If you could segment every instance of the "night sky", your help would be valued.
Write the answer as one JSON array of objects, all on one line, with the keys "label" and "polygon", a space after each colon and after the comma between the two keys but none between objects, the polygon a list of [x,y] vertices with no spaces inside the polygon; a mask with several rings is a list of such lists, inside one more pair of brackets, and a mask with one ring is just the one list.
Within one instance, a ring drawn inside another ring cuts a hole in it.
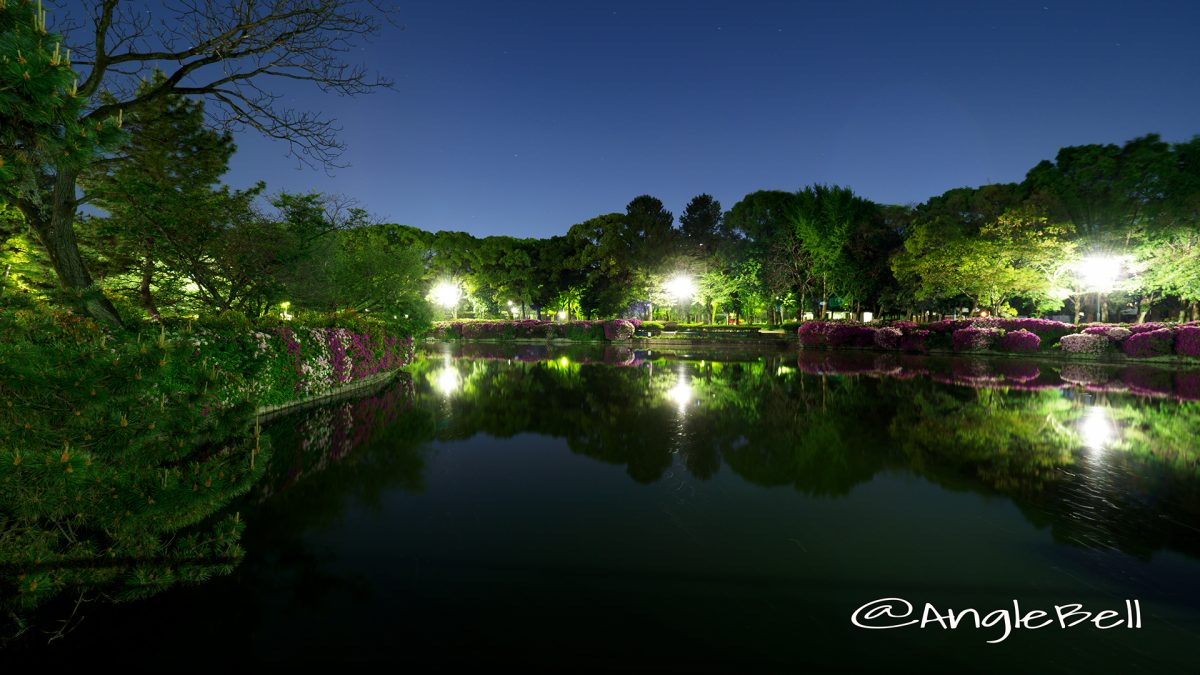
[{"label": "night sky", "polygon": [[1020,180],[1028,169],[1064,145],[1121,142],[1153,131],[1178,142],[1200,133],[1200,2],[959,2],[433,2],[400,4],[400,22],[360,53],[361,59],[396,81],[396,89],[358,98],[340,98],[293,86],[295,106],[323,111],[341,121],[349,166],[328,176],[320,170],[298,169],[283,145],[243,134],[228,182],[239,187],[263,178],[271,190],[340,192],[352,196],[387,222],[489,235],[549,236],[598,214],[621,210],[632,197],[646,193],[659,197],[678,217],[691,196],[708,191],[727,207],[756,189],[794,189],[816,182],[847,185],[876,202],[914,203],[957,186]]}]

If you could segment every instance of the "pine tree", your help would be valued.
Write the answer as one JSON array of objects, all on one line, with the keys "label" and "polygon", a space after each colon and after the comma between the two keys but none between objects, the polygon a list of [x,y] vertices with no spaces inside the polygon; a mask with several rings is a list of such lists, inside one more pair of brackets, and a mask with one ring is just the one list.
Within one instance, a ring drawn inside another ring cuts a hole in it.
[{"label": "pine tree", "polygon": [[[97,206],[109,213],[108,218],[91,218],[84,238],[96,243],[95,249],[104,251],[104,259],[97,263],[112,273],[130,273],[136,278],[139,303],[153,319],[161,319],[154,293],[161,268],[170,274],[180,269],[180,258],[188,258],[219,233],[214,223],[223,220],[220,210],[229,206],[225,198],[232,198],[240,204],[244,200],[215,186],[226,171],[235,149],[230,133],[219,133],[205,126],[203,103],[172,92],[152,99],[125,120],[131,137],[123,155],[110,163],[98,166],[83,179]],[[161,87],[165,76],[157,71],[151,80],[141,86],[143,94]]]},{"label": "pine tree", "polygon": [[[0,200],[16,205],[45,248],[60,279],[83,294],[83,303],[92,313],[116,315],[109,303],[94,289],[90,275],[77,256],[59,255],[64,249],[77,249],[72,224],[54,216],[76,211],[75,175],[101,148],[112,147],[121,141],[122,112],[96,120],[82,117],[85,101],[78,91],[78,79],[71,67],[70,54],[58,36],[46,31],[46,15],[40,3],[18,0],[0,2]],[[45,173],[45,166],[61,167],[56,176]],[[71,178],[70,190],[56,182],[63,177]]]}]

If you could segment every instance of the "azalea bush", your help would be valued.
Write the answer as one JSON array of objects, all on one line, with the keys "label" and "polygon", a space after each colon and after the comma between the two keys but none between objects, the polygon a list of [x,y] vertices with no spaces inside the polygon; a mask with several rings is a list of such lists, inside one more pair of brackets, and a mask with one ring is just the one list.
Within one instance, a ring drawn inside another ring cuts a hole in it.
[{"label": "azalea bush", "polygon": [[1123,342],[1122,349],[1126,355],[1135,358],[1144,358],[1171,354],[1174,343],[1174,332],[1167,327],[1153,330],[1136,332]]},{"label": "azalea bush", "polygon": [[907,352],[922,353],[929,351],[929,341],[933,331],[922,329],[913,329],[904,333],[901,338],[899,345],[900,350]]},{"label": "azalea bush", "polygon": [[1041,338],[1036,334],[1023,329],[1006,332],[999,340],[998,347],[1001,351],[1020,353],[1030,353],[1039,351],[1041,342]]},{"label": "azalea bush", "polygon": [[1164,324],[1155,322],[1145,322],[1147,323],[1136,324],[1128,326],[1128,330],[1133,334],[1137,334],[1161,330],[1168,328],[1168,326]]},{"label": "azalea bush", "polygon": [[1088,334],[1102,335],[1106,337],[1113,343],[1118,345],[1122,343],[1134,333],[1130,329],[1120,325],[1099,324],[1086,327],[1082,332]]},{"label": "azalea bush", "polygon": [[1005,334],[1002,329],[971,326],[953,331],[952,343],[954,351],[958,352],[969,351],[980,351],[989,349]]},{"label": "azalea bush", "polygon": [[1200,326],[1188,324],[1178,327],[1175,332],[1174,351],[1178,355],[1196,358],[1200,358]]},{"label": "azalea bush", "polygon": [[998,329],[1005,331],[1025,331],[1038,335],[1042,344],[1052,345],[1063,336],[1075,332],[1075,327],[1070,324],[1051,320],[1035,318],[1013,318],[988,317],[984,318],[968,318],[936,321],[926,327],[935,333],[944,333],[951,334],[958,330],[969,328],[983,329],[987,328]]},{"label": "azalea bush", "polygon": [[620,340],[627,340],[632,338],[634,334],[634,326],[631,322],[624,320],[611,320],[603,323],[604,338],[609,341]]},{"label": "azalea bush", "polygon": [[882,349],[893,350],[900,349],[900,345],[903,338],[903,333],[901,329],[893,326],[876,329],[874,337],[875,345]]},{"label": "azalea bush", "polygon": [[1072,354],[1095,355],[1103,354],[1111,350],[1111,341],[1104,335],[1084,333],[1079,333],[1065,336],[1059,340],[1059,345],[1063,352]]}]

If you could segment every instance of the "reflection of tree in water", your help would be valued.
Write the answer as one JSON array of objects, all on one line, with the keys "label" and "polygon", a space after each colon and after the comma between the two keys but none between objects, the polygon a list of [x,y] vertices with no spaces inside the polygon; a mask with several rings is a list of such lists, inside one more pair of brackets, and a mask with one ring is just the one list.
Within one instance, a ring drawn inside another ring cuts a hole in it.
[{"label": "reflection of tree in water", "polygon": [[[244,536],[247,549],[254,553],[239,568],[232,583],[217,585],[215,592],[230,594],[230,606],[266,607],[284,603],[294,610],[324,610],[343,597],[359,598],[369,592],[369,585],[359,580],[332,575],[306,539],[307,532],[335,526],[353,504],[380,511],[384,495],[397,489],[416,494],[424,490],[424,444],[435,435],[435,420],[428,410],[414,409],[412,379],[402,376],[397,382],[378,394],[281,418],[266,429],[280,452],[268,470],[268,476],[252,495],[254,514]],[[249,602],[240,596],[248,588],[263,599]],[[253,627],[256,617],[240,616],[235,619]]]},{"label": "reflection of tree in water", "polygon": [[1040,392],[1006,392],[996,389],[957,389],[915,382],[908,387],[910,395],[899,399],[897,414],[891,421],[891,429],[913,470],[947,486],[963,489],[982,487],[1011,494],[1025,494],[1039,492],[1046,483],[1058,479],[1058,469],[1071,463],[1076,437],[1063,423],[1062,417],[1072,406],[1058,391]]},{"label": "reflection of tree in water", "polygon": [[[1087,546],[1114,545],[1127,550],[1176,546],[1198,520],[1197,465],[1200,412],[1196,405],[1063,385],[1050,367],[1013,360],[992,362],[865,354],[836,357],[826,354],[797,363],[781,354],[727,362],[659,354],[632,369],[580,364],[569,358],[507,363],[504,359],[453,362],[462,375],[462,389],[449,396],[437,396],[428,380],[418,376],[418,407],[441,410],[438,439],[465,438],[479,432],[506,437],[529,432],[564,438],[574,452],[621,466],[639,483],[660,480],[676,456],[696,479],[710,479],[725,465],[743,479],[762,486],[791,486],[806,494],[841,495],[885,469],[908,469],[947,488],[1007,495],[1036,523],[1051,525],[1059,538]],[[1106,443],[1102,474],[1095,474],[1095,460],[1081,450],[1089,442],[1088,414],[1101,404],[1119,436]],[[1079,520],[1085,506],[1106,517]]]}]

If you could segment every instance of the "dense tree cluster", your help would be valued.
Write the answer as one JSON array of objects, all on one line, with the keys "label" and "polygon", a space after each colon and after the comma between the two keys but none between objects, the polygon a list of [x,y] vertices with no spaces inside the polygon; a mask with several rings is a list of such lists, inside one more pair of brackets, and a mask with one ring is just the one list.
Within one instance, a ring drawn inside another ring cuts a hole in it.
[{"label": "dense tree cluster", "polygon": [[[40,4],[15,0],[0,4],[0,226],[5,288],[54,289],[101,321],[120,323],[113,300],[156,320],[165,313],[238,312],[251,316],[293,309],[352,309],[419,319],[432,311],[426,299],[435,285],[456,286],[454,314],[477,317],[627,317],[781,322],[813,316],[924,316],[969,313],[1065,315],[1073,320],[1133,320],[1200,315],[1200,138],[1171,145],[1153,134],[1118,145],[1069,146],[1032,169],[1020,183],[954,189],[912,207],[875,204],[845,187],[821,185],[750,193],[727,210],[708,193],[695,196],[678,217],[653,195],[636,196],[621,212],[598,215],[547,239],[484,237],[376,223],[350,200],[322,194],[278,194],[268,198],[263,185],[235,191],[219,183],[235,152],[229,129],[250,128],[286,141],[318,164],[332,162],[339,148],[328,121],[279,107],[263,82],[275,77],[304,80],[344,94],[363,93],[379,83],[336,59],[350,40],[375,32],[380,19],[371,5],[345,0],[284,0],[266,5],[230,0],[184,3],[173,20],[157,28],[116,0],[95,4],[92,33],[50,33]],[[82,55],[80,80],[69,55],[73,43]],[[1098,283],[1097,266],[1112,276]]]},{"label": "dense tree cluster", "polygon": [[[400,229],[423,252],[427,281],[448,280],[463,287],[468,313],[489,317],[566,311],[571,317],[631,316],[715,321],[744,319],[773,322],[830,315],[919,316],[989,313],[996,315],[1064,315],[1073,320],[1145,320],[1152,312],[1159,318],[1200,318],[1200,138],[1174,145],[1151,134],[1124,144],[1069,147],[1029,171],[1023,182],[954,189],[915,206],[878,205],[843,187],[815,185],[792,192],[773,190],[750,193],[726,211],[710,194],[697,195],[684,209],[677,224],[662,202],[646,194],[633,199],[623,212],[601,215],[569,228],[566,235],[537,240]],[[669,280],[680,275],[695,279],[695,293],[671,296]],[[1114,277],[1099,287],[1089,266],[1109,265]]]}]

